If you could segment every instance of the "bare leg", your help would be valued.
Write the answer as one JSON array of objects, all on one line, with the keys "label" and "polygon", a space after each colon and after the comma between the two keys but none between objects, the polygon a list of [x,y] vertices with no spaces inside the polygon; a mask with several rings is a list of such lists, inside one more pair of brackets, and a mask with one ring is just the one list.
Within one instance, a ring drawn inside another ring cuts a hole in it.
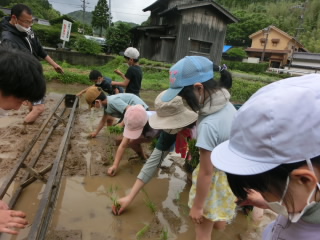
[{"label": "bare leg", "polygon": [[140,157],[144,160],[146,160],[148,158],[145,154],[144,152],[141,144],[144,143],[149,142],[153,139],[149,138],[141,137],[140,138],[130,141],[129,145],[128,146],[134,150],[137,154]]},{"label": "bare leg", "polygon": [[211,240],[211,236],[213,227],[215,223],[205,218],[203,218],[203,222],[200,224],[195,224],[196,240]]},{"label": "bare leg", "polygon": [[215,222],[214,223],[214,229],[222,231],[226,228],[227,222],[225,221],[217,221]]},{"label": "bare leg", "polygon": [[108,115],[107,120],[107,126],[112,126],[114,121],[114,117]]}]

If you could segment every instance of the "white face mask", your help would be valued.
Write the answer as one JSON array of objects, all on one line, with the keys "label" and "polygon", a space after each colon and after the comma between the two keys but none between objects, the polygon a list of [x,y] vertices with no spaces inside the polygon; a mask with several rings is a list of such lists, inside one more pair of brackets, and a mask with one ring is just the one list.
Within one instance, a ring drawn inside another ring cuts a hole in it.
[{"label": "white face mask", "polygon": [[16,29],[21,32],[24,32],[28,34],[31,32],[31,27],[27,28],[26,28],[19,24],[15,24]]},{"label": "white face mask", "polygon": [[164,129],[162,130],[169,134],[173,134],[172,135],[176,134],[182,130],[184,128],[180,128],[176,129]]},{"label": "white face mask", "polygon": [[[282,206],[283,200],[287,192],[288,187],[289,183],[289,176],[288,176],[284,192],[279,202],[267,202],[267,204],[271,210],[272,210],[277,213],[287,217],[289,217],[290,221],[294,223],[295,223],[300,220],[300,219],[308,209],[312,208],[315,204],[318,204],[314,201],[310,202],[311,198],[313,197],[316,190],[316,188],[312,191],[308,197],[307,201],[307,205],[305,206],[301,212],[293,213],[288,213],[287,209],[283,204]],[[315,173],[311,162],[310,159],[306,159],[309,169]],[[320,186],[318,182],[317,185],[317,187],[320,191]]]}]

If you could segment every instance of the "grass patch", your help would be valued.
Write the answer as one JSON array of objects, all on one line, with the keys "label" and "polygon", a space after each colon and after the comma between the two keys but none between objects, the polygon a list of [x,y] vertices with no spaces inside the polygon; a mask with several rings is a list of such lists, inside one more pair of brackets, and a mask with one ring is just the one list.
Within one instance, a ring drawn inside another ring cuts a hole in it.
[{"label": "grass patch", "polygon": [[246,101],[258,90],[262,87],[266,85],[267,85],[267,83],[255,81],[250,81],[237,78],[233,80],[233,85],[230,91],[231,93],[231,101],[237,103],[242,103]]},{"label": "grass patch", "polygon": [[[88,85],[92,85],[88,78],[89,73],[93,69],[97,69],[104,75],[116,81],[124,81],[121,77],[114,73],[114,69],[120,69],[124,74],[129,67],[125,64],[125,59],[121,56],[116,56],[113,60],[102,66],[79,66],[71,65],[65,62],[59,63],[66,73],[62,75],[55,72],[52,67],[45,62],[43,64],[46,79],[49,81],[55,80],[66,84],[77,83]],[[238,103],[242,103],[248,100],[248,98],[260,88],[271,82],[277,81],[288,76],[284,74],[265,73],[261,74],[256,74],[248,73],[237,70],[232,72],[234,81],[233,82],[233,86],[231,90],[231,101]],[[166,89],[169,87],[169,69],[172,65],[172,64],[157,62],[141,58],[140,62],[143,72],[142,90],[154,90],[158,91]],[[220,74],[215,72],[215,79],[220,79]]]}]

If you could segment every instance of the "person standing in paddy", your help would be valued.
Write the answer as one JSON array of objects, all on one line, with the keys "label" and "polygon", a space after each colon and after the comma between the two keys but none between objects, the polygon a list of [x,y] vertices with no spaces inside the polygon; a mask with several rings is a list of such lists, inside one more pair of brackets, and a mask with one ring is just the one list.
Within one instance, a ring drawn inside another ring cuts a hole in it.
[{"label": "person standing in paddy", "polygon": [[124,74],[118,69],[117,68],[114,72],[123,78],[124,82],[118,82],[112,81],[112,86],[117,85],[117,86],[121,86],[126,88],[125,93],[131,93],[136,95],[140,97],[141,81],[142,83],[143,74],[141,68],[138,63],[140,54],[138,50],[136,48],[130,47],[125,50],[124,54],[124,58],[125,58],[129,66],[129,67],[125,74]]},{"label": "person standing in paddy", "polygon": [[[232,84],[232,79],[231,74],[227,71],[225,66],[221,67],[214,65],[212,61],[204,57],[198,56],[187,56],[179,61],[170,68],[170,87],[162,97],[162,101],[169,101],[178,95],[185,99],[193,111],[198,112],[197,129],[197,141],[196,145],[199,149],[200,153],[200,157],[199,164],[193,172],[192,179],[192,186],[190,190],[189,197],[190,216],[195,224],[196,240],[207,240],[211,239],[212,228],[223,230],[228,222],[231,222],[235,215],[235,198],[228,184],[225,173],[214,168],[211,163],[210,158],[210,154],[215,147],[229,138],[232,121],[236,112],[235,108],[229,101],[230,95],[227,89],[231,88]],[[214,71],[219,71],[221,76],[220,81],[214,80]]]}]

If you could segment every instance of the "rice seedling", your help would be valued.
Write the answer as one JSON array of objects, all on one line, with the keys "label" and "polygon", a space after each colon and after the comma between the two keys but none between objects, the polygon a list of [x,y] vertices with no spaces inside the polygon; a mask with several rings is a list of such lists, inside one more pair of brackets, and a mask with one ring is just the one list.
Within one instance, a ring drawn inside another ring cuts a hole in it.
[{"label": "rice seedling", "polygon": [[123,127],[117,126],[110,126],[106,129],[108,129],[109,133],[113,134],[120,135],[123,133],[124,129]]},{"label": "rice seedling", "polygon": [[150,228],[150,224],[145,224],[145,225],[141,230],[136,233],[136,239],[138,240],[142,239],[142,238]]},{"label": "rice seedling", "polygon": [[168,230],[164,228],[163,228],[161,232],[160,237],[159,239],[162,240],[167,240],[169,236],[168,237],[169,233],[168,235]]},{"label": "rice seedling", "polygon": [[146,205],[151,211],[154,215],[156,214],[157,210],[157,208],[154,202],[152,202],[147,193],[143,188],[142,191],[145,194],[146,198],[144,200],[146,204]]},{"label": "rice seedling", "polygon": [[118,189],[118,186],[114,185],[116,186],[111,185],[107,191],[107,195],[110,199],[112,201],[113,205],[114,206],[116,211],[118,211],[119,210],[121,206],[118,202],[118,197],[117,193]]}]

